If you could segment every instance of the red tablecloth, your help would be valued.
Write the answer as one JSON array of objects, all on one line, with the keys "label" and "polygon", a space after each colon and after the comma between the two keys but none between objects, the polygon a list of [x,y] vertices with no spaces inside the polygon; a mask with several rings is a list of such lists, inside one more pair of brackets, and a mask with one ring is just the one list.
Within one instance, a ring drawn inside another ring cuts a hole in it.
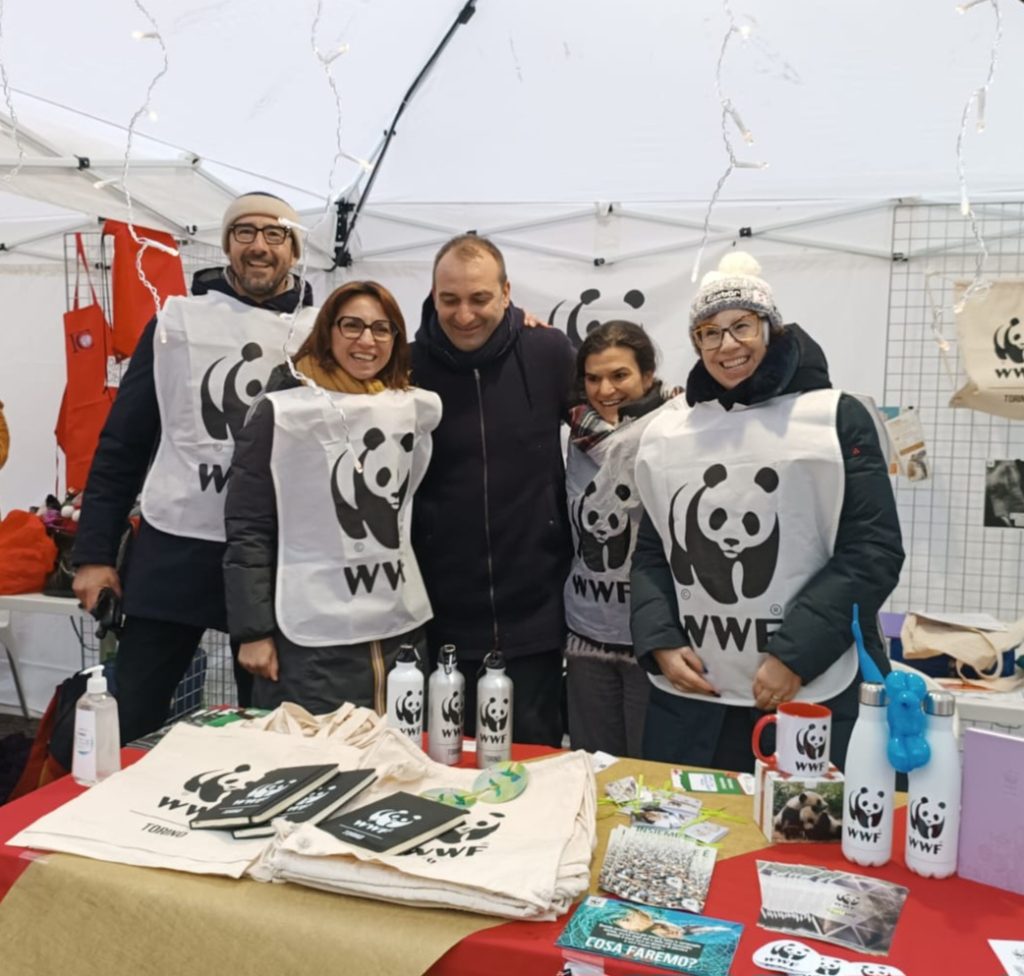
[{"label": "red tablecloth", "polygon": [[[705,912],[712,916],[743,922],[745,929],[731,972],[732,976],[752,976],[763,971],[750,960],[753,952],[763,944],[781,936],[755,926],[760,903],[755,861],[761,859],[817,864],[876,876],[911,888],[898,925],[891,953],[881,961],[899,967],[909,976],[998,976],[1002,969],[987,944],[988,939],[1024,940],[1024,897],[955,877],[943,880],[924,879],[905,869],[900,853],[883,868],[868,869],[849,864],[842,857],[838,844],[778,845],[717,863]],[[554,923],[511,922],[474,934],[445,954],[428,972],[432,976],[556,976],[563,959],[554,942],[566,922],[564,918]],[[0,881],[0,898],[7,892],[35,856],[31,851],[5,845],[7,840],[36,819],[82,791],[68,776],[0,808]],[[667,971],[609,959],[603,961],[607,974],[662,973]],[[808,940],[819,952],[847,959],[869,960],[839,947]],[[902,851],[905,824],[904,811],[897,811],[895,851]],[[551,751],[540,747],[516,747],[517,759]],[[124,749],[124,763],[136,761],[143,754]],[[463,765],[472,765],[472,756],[466,756]]]}]

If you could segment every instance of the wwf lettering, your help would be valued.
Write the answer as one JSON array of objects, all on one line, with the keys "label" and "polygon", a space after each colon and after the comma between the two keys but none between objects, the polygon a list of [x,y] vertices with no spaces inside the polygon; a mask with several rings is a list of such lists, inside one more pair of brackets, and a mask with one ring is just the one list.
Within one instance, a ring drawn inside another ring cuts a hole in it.
[{"label": "wwf lettering", "polygon": [[943,845],[941,841],[924,841],[912,833],[908,835],[908,844],[911,849],[923,853],[937,855],[942,851]]},{"label": "wwf lettering", "polygon": [[182,810],[185,814],[190,819],[207,808],[202,806],[198,806],[189,802],[163,796],[158,803],[158,808],[164,808],[170,811],[175,811]]},{"label": "wwf lettering", "polygon": [[372,593],[376,584],[378,577],[383,569],[383,576],[392,591],[396,591],[400,583],[406,583],[403,561],[400,559],[395,562],[386,561],[372,565],[362,564],[353,567],[349,566],[344,566],[344,574],[350,593],[355,596],[361,585],[367,593]]},{"label": "wwf lettering", "polygon": [[207,491],[212,483],[216,493],[222,493],[232,472],[230,465],[226,471],[218,464],[210,465],[204,462],[199,465],[198,476],[201,491]]},{"label": "wwf lettering", "polygon": [[604,581],[582,576],[574,573],[572,577],[573,587],[578,596],[590,599],[598,603],[611,603],[626,604],[629,600],[630,589],[628,581]]},{"label": "wwf lettering", "polygon": [[704,647],[709,636],[713,636],[721,650],[728,650],[731,644],[739,651],[744,651],[753,631],[754,644],[753,650],[758,651],[765,646],[772,633],[779,628],[781,622],[773,618],[742,618],[706,614],[699,617],[687,614],[683,617],[687,634],[696,646]]},{"label": "wwf lettering", "polygon": [[878,843],[881,839],[881,831],[873,831],[860,828],[848,824],[845,826],[846,836],[853,840],[859,840],[868,843]]},{"label": "wwf lettering", "polygon": [[997,378],[1024,378],[1024,367],[996,367],[994,370]]}]

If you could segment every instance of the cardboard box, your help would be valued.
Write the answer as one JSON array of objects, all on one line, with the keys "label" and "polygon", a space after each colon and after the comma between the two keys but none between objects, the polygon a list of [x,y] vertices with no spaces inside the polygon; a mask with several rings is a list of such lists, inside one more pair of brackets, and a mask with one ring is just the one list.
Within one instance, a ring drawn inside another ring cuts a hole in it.
[{"label": "cardboard box", "polygon": [[832,764],[825,777],[795,776],[777,771],[757,759],[755,766],[755,789],[754,802],[755,820],[765,837],[773,843],[796,842],[840,842],[843,810],[844,780],[842,773]]}]

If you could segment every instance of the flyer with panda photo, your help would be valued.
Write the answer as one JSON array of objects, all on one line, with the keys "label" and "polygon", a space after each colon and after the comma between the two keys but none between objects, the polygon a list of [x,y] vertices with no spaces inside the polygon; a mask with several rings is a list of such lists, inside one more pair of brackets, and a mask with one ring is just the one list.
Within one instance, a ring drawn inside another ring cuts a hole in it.
[{"label": "flyer with panda photo", "polygon": [[899,917],[908,892],[906,887],[875,878],[813,866],[763,861],[756,862],[762,903],[758,921],[760,927],[793,935],[804,935],[850,948],[863,953],[884,955],[888,953]]}]

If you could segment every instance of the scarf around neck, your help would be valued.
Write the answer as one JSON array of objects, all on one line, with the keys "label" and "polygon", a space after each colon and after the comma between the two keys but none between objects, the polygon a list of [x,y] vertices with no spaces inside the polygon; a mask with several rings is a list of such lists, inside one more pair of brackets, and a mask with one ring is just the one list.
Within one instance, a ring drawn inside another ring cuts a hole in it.
[{"label": "scarf around neck", "polygon": [[309,354],[299,359],[295,364],[297,370],[322,388],[335,392],[354,394],[375,394],[386,390],[385,384],[380,379],[360,380],[353,377],[339,366],[332,370],[327,370]]}]

